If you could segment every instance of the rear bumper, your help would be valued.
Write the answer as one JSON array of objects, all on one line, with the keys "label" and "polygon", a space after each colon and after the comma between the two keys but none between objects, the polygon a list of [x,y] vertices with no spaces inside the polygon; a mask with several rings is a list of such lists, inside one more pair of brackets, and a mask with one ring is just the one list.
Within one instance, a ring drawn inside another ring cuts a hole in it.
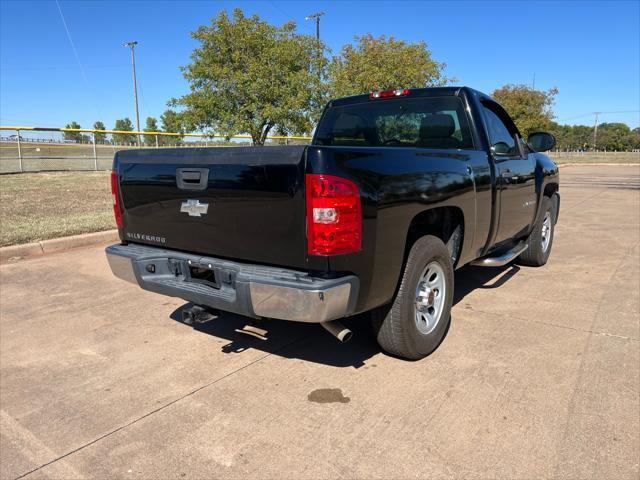
[{"label": "rear bumper", "polygon": [[[245,264],[135,244],[122,245],[118,244],[106,248],[107,258],[114,276],[138,285],[144,289],[169,296],[181,298],[196,304],[257,318],[262,317],[313,323],[319,323],[348,316],[354,311],[359,286],[357,277],[351,275],[332,279],[312,277],[304,272],[279,268]],[[200,267],[215,271],[215,284],[200,281],[191,277],[190,267]]]}]

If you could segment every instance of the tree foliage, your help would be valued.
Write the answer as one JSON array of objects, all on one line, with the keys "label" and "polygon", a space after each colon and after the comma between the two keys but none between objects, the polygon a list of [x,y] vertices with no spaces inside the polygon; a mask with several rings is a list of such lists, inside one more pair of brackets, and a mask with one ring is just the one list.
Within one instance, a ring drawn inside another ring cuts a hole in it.
[{"label": "tree foliage", "polygon": [[405,88],[415,88],[444,85],[450,81],[443,76],[444,64],[435,61],[425,42],[410,43],[383,35],[377,38],[368,33],[367,35],[355,37],[356,44],[345,45],[338,56],[333,57],[328,69],[329,89],[333,98],[364,93],[379,90]]},{"label": "tree foliage", "polygon": [[602,149],[619,151],[629,149],[632,143],[632,133],[629,127],[623,123],[604,123],[598,126],[596,148],[602,150]]},{"label": "tree foliage", "polygon": [[514,121],[521,133],[525,138],[531,133],[535,131],[544,131],[549,130],[552,124],[553,114],[552,108],[555,96],[559,92],[555,87],[547,91],[543,91],[535,90],[525,85],[516,85],[508,84],[496,90],[492,94],[493,98],[501,104],[506,110]]},{"label": "tree foliage", "polygon": [[[131,144],[136,142],[136,134],[113,134],[113,139],[115,143],[120,144]],[[117,119],[115,122],[114,130],[123,131],[133,131],[133,125],[131,120],[127,117],[123,119]]]},{"label": "tree foliage", "polygon": [[278,27],[262,20],[257,16],[246,17],[237,7],[230,18],[224,10],[207,25],[199,27],[192,35],[200,44],[192,53],[191,63],[183,68],[183,73],[190,85],[190,93],[169,103],[183,108],[181,114],[189,129],[208,130],[228,136],[240,133],[249,133],[255,145],[262,145],[270,131],[277,125],[289,133],[310,132],[314,114],[319,110],[323,85],[319,74],[325,62],[324,56],[318,56],[319,46],[315,38],[295,33],[295,23],[288,22]]},{"label": "tree foliage", "polygon": [[[63,136],[65,141],[70,141],[78,143],[82,143],[85,138],[81,132],[63,132]],[[72,129],[78,129],[82,128],[79,123],[73,121],[66,125],[65,124],[65,128]]]},{"label": "tree foliage", "polygon": [[[555,135],[558,149],[571,151],[580,150],[593,150],[594,148],[601,151],[627,151],[640,149],[640,128],[636,128],[632,130],[624,123],[603,123],[598,126],[597,135],[597,139],[594,130],[594,126],[576,125],[560,125],[556,123],[552,123],[549,131]],[[594,146],[594,139],[596,143]]]},{"label": "tree foliage", "polygon": [[[182,116],[174,110],[167,109],[160,117],[163,132],[176,133],[186,133]],[[163,145],[180,145],[184,137],[180,136],[161,136],[159,139],[159,143]]]},{"label": "tree foliage", "polygon": [[[147,117],[145,127],[143,130],[145,132],[158,132],[159,128],[157,123],[157,119],[153,117]],[[155,146],[156,142],[156,135],[144,135],[144,144],[148,146]]]},{"label": "tree foliage", "polygon": [[[106,134],[104,133],[94,133],[96,143],[100,143],[103,144],[106,142]],[[95,130],[106,130],[106,128],[103,122],[101,121],[96,121],[93,126],[94,131]]]},{"label": "tree foliage", "polygon": [[560,125],[554,122],[552,122],[548,130],[556,136],[556,148],[563,150],[584,150],[592,148],[593,134],[593,127],[581,125]]}]

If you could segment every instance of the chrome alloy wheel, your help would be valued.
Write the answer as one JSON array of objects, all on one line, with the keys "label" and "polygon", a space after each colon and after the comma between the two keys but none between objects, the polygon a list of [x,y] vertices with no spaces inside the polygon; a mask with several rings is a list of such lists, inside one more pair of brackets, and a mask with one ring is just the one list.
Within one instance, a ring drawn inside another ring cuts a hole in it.
[{"label": "chrome alloy wheel", "polygon": [[416,291],[415,308],[415,319],[416,325],[419,331],[424,334],[428,334],[432,332],[437,325],[439,321],[443,311],[446,293],[445,275],[443,270],[439,263],[434,261],[428,264],[421,274]]},{"label": "chrome alloy wheel", "polygon": [[542,252],[546,252],[549,246],[551,238],[551,211],[546,211],[544,219],[542,224],[541,235],[541,240]]}]

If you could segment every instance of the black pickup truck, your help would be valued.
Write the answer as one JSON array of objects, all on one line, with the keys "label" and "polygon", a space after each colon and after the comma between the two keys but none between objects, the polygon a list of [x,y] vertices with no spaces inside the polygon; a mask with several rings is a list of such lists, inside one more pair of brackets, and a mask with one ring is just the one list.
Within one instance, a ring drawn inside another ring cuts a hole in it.
[{"label": "black pickup truck", "polygon": [[338,319],[369,311],[379,344],[390,353],[410,359],[422,358],[437,347],[449,325],[454,285],[454,269],[464,265],[499,266],[514,260],[526,265],[542,266],[549,257],[559,210],[559,176],[557,166],[542,152],[553,148],[556,139],[546,132],[534,133],[525,141],[504,109],[487,95],[464,86],[384,91],[333,100],[326,107],[309,146],[154,149],[131,150],[115,153],[112,180],[115,217],[122,243],[105,249],[113,274],[151,291],[184,299],[203,309],[235,312],[256,319],[267,318],[320,323],[343,342],[352,334]]}]

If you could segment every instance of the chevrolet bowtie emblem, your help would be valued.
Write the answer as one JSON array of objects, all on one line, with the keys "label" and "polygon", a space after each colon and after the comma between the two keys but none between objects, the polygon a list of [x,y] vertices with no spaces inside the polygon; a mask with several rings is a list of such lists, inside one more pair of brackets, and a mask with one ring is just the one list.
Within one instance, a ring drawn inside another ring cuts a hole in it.
[{"label": "chevrolet bowtie emblem", "polygon": [[209,204],[207,203],[201,203],[199,200],[189,199],[181,204],[180,212],[184,213],[188,213],[189,216],[201,217],[207,213]]}]

